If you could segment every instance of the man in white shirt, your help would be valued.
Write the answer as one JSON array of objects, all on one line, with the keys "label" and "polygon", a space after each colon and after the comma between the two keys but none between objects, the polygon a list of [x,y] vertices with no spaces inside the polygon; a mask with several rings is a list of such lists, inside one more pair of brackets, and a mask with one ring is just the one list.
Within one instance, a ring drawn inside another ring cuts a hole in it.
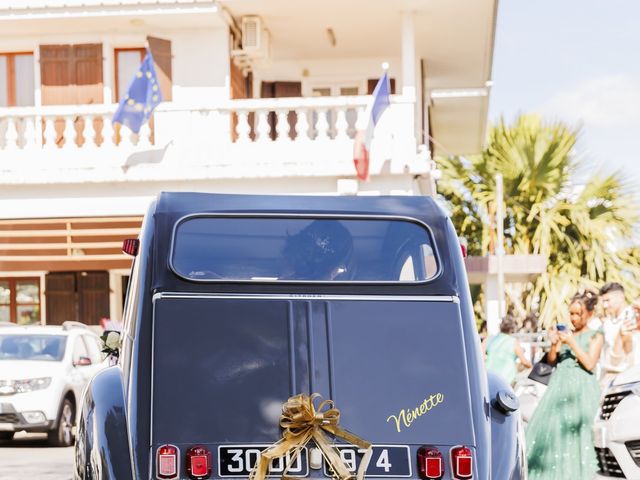
[{"label": "man in white shirt", "polygon": [[605,341],[602,358],[601,383],[605,388],[614,376],[629,367],[632,353],[631,343],[628,339],[630,332],[636,328],[636,315],[634,309],[626,303],[624,288],[620,283],[611,282],[604,285],[600,290],[600,296],[606,316],[603,320],[602,325],[604,332]]}]

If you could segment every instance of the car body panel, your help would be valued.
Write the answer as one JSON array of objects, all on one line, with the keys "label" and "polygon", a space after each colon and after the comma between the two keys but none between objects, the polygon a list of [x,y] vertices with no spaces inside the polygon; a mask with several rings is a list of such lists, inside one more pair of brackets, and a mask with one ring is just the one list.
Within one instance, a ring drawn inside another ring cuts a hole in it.
[{"label": "car body panel", "polygon": [[[117,369],[121,372],[127,440],[131,457],[121,452],[118,457],[105,452],[106,462],[125,462],[128,457],[133,478],[153,478],[154,452],[148,447],[166,441],[217,440],[210,445],[221,444],[220,439],[211,439],[198,430],[198,416],[190,419],[181,413],[175,421],[168,418],[171,410],[160,403],[158,390],[176,401],[178,392],[188,395],[180,386],[179,378],[152,386],[151,372],[160,376],[162,371],[153,361],[161,356],[179,356],[185,349],[179,341],[196,341],[195,350],[203,351],[212,332],[204,331],[202,339],[180,333],[154,345],[154,306],[162,296],[282,296],[288,299],[262,300],[246,307],[251,315],[274,319],[271,326],[283,335],[267,337],[282,344],[271,358],[286,371],[271,370],[279,379],[273,404],[283,401],[288,394],[317,391],[334,400],[343,412],[342,423],[357,434],[362,430],[376,441],[395,444],[382,429],[389,426],[383,418],[384,427],[367,425],[350,400],[359,394],[335,369],[340,352],[328,353],[329,344],[335,343],[340,351],[347,352],[349,344],[335,337],[336,331],[327,336],[327,325],[339,331],[341,339],[367,329],[364,316],[402,322],[402,316],[390,315],[386,303],[403,296],[399,304],[421,304],[424,297],[441,297],[446,302],[423,302],[450,317],[433,320],[438,329],[453,329],[442,345],[453,346],[457,360],[449,360],[444,347],[438,362],[453,361],[466,384],[463,392],[458,378],[453,380],[454,404],[459,406],[463,425],[445,424],[434,415],[429,420],[431,428],[422,432],[443,448],[443,456],[448,457],[450,441],[469,442],[474,454],[474,479],[487,480],[492,476],[491,434],[494,428],[502,428],[507,423],[498,421],[493,424],[489,390],[458,238],[449,220],[432,199],[425,197],[321,197],[222,195],[187,193],[163,193],[151,206],[142,225],[139,253],[134,261],[124,315],[123,345]],[[419,283],[390,283],[371,284],[340,282],[203,282],[190,281],[175,274],[169,266],[173,230],[177,222],[188,215],[291,215],[377,218],[406,217],[430,227],[438,254],[440,274],[430,281]],[[180,330],[180,320],[192,328],[200,317],[213,318],[225,300],[218,298],[212,301],[189,303],[187,309],[176,308],[174,332]],[[378,395],[396,398],[398,409],[411,407],[420,388],[409,389],[410,395],[384,388],[384,382]],[[195,371],[202,382],[213,381],[196,361],[205,364],[211,360],[205,353],[200,357],[187,355],[190,365],[183,365],[183,376]],[[278,435],[273,426],[261,435],[248,426],[244,431],[249,438],[233,437],[242,442],[275,441]],[[83,430],[87,443],[95,443],[108,427],[108,422]],[[365,406],[379,414],[390,405],[388,398]],[[349,364],[341,369],[343,375],[363,374],[366,369]],[[406,333],[414,353],[421,337],[413,331]],[[295,345],[287,369],[281,358],[288,345]],[[382,371],[381,360],[370,351],[363,356]],[[343,330],[334,326],[336,317],[343,323],[350,322],[355,313],[358,318]],[[229,319],[242,302],[230,301]],[[169,419],[168,425],[161,428],[154,415]],[[406,442],[416,442],[423,437],[413,433],[406,437]],[[310,317],[312,341],[303,333]],[[269,350],[269,345],[261,345],[255,338],[247,344]],[[257,386],[273,392],[262,380],[254,378]],[[80,464],[76,469],[80,478],[88,478]],[[294,342],[289,344],[290,324],[294,325]],[[157,328],[169,330],[166,317]],[[437,340],[429,340],[428,345],[438,351]],[[418,319],[411,316],[407,321],[413,328]],[[208,400],[215,409],[215,398],[200,400],[202,405]],[[411,445],[411,455],[414,462],[417,445]],[[353,342],[354,357],[361,342]],[[373,378],[377,375],[373,368],[365,373]],[[349,356],[345,352],[339,362],[344,363]],[[329,367],[329,358],[334,358],[333,371]],[[399,384],[390,381],[389,385],[397,390]],[[402,348],[394,348],[395,354],[402,354]],[[426,326],[431,315],[423,315]],[[391,376],[388,368],[380,376]],[[101,400],[93,398],[94,409]],[[236,367],[242,365],[240,352]],[[417,371],[425,371],[426,366],[420,365]],[[424,378],[427,387],[432,380]],[[185,386],[194,385],[191,378]]]}]

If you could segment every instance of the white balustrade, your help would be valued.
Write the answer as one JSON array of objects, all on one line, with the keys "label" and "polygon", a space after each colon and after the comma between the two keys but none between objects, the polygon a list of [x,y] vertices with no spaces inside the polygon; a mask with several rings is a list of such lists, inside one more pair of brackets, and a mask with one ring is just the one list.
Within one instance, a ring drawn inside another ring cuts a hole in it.
[{"label": "white balustrade", "polygon": [[[256,142],[270,144],[274,139],[280,142],[303,142],[312,139],[323,141],[332,140],[343,141],[354,136],[356,119],[360,120],[369,97],[313,97],[309,98],[289,98],[233,100],[205,106],[170,103],[160,105],[162,128],[161,145],[177,139],[171,135],[186,127],[178,121],[186,113],[199,111],[204,123],[213,114],[218,118],[227,117],[229,127],[211,132],[212,137],[227,135],[222,141],[241,144]],[[80,150],[87,148],[123,148],[151,149],[158,143],[158,136],[147,123],[138,136],[132,136],[129,129],[121,127],[116,135],[111,119],[117,105],[107,105],[53,106],[0,108],[0,149],[41,148],[45,149]],[[201,128],[194,128],[193,132],[187,129],[182,136],[188,141],[195,131],[202,135]]]}]

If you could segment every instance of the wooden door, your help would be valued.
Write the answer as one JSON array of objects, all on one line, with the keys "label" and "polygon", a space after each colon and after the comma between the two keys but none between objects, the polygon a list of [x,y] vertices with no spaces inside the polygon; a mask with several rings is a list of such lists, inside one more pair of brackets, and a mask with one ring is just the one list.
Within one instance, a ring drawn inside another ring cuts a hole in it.
[{"label": "wooden door", "polygon": [[[372,94],[379,79],[368,79],[367,82],[367,94],[371,95]],[[395,78],[391,78],[389,79],[390,87],[390,94],[395,94],[396,92]]]},{"label": "wooden door", "polygon": [[[264,98],[301,97],[302,95],[302,87],[301,82],[293,82],[278,81],[274,82],[262,82],[261,89],[261,97]],[[276,126],[277,121],[275,112],[269,112],[270,135],[273,141],[277,137]],[[296,138],[293,130],[297,117],[295,112],[291,111],[288,113],[289,133],[289,137],[292,139]]]},{"label": "wooden door", "polygon": [[98,325],[101,317],[109,317],[110,306],[109,301],[109,274],[105,271],[92,271],[88,272],[61,272],[51,273],[46,276],[46,289],[45,293],[47,305],[47,315],[46,324],[59,325],[66,321],[78,321],[90,325]]},{"label": "wooden door", "polygon": [[163,101],[172,101],[172,62],[171,41],[154,37],[147,36],[148,45],[154,60],[154,65],[158,78],[163,99]]},{"label": "wooden door", "polygon": [[109,310],[109,295],[110,291],[109,286],[109,276],[108,272],[79,272],[77,277],[78,285],[78,306],[80,321],[88,325],[98,325],[101,317],[110,317]]},{"label": "wooden door", "polygon": [[78,321],[78,314],[76,300],[76,275],[74,272],[48,273],[45,278],[46,318],[46,323],[50,325],[59,325],[66,321]]}]

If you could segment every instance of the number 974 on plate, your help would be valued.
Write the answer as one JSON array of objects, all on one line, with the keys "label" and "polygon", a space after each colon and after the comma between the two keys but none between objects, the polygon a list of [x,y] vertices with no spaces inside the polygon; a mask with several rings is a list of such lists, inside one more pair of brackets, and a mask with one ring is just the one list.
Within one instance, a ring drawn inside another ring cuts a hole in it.
[{"label": "number 974 on plate", "polygon": [[[410,451],[408,446],[374,445],[371,459],[365,474],[368,477],[411,477]],[[340,456],[344,463],[350,471],[355,474],[361,462],[364,450],[351,446],[337,446]],[[328,465],[325,460],[324,473],[327,476],[331,476]]]}]

